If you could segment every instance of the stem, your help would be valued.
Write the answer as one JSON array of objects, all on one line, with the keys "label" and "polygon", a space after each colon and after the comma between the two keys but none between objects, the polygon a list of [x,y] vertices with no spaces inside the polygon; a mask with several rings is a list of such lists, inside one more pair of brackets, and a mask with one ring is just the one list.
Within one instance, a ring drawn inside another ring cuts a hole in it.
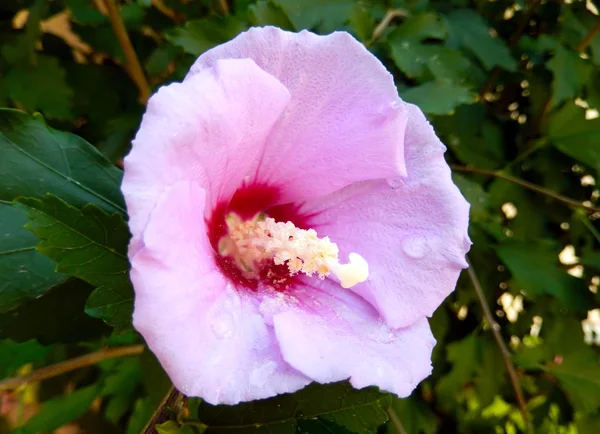
[{"label": "stem", "polygon": [[373,32],[371,39],[365,44],[367,47],[370,46],[378,40],[383,34],[387,28],[395,18],[403,17],[407,17],[409,14],[407,10],[398,8],[399,9],[392,9],[388,10],[386,14],[380,23],[376,27]]},{"label": "stem", "polygon": [[44,380],[50,378],[78,369],[96,364],[104,360],[114,358],[137,355],[141,354],[144,349],[144,344],[108,348],[104,348],[98,351],[58,363],[38,370],[26,375],[9,378],[0,381],[0,391],[13,390],[18,388],[23,385]]},{"label": "stem", "polygon": [[155,8],[178,24],[185,22],[185,17],[179,13],[171,9],[164,4],[163,0],[152,0],[152,4]]},{"label": "stem", "polygon": [[146,104],[151,92],[149,84],[144,74],[143,70],[139,61],[120,15],[119,10],[114,0],[102,0],[105,6],[115,34],[125,56],[127,69],[139,92],[139,96],[141,104]]},{"label": "stem", "polygon": [[577,51],[581,53],[582,52],[588,47],[593,40],[596,35],[600,30],[600,19],[598,19],[594,25],[589,31],[587,35],[585,37],[577,47]]},{"label": "stem", "polygon": [[392,408],[388,408],[387,411],[389,417],[395,429],[396,433],[397,434],[408,434],[406,430],[402,424],[400,420]]},{"label": "stem", "polygon": [[507,371],[509,375],[510,382],[515,393],[520,410],[526,424],[530,432],[532,432],[529,416],[527,409],[526,404],[516,370],[512,363],[511,355],[500,333],[500,325],[496,322],[488,305],[480,283],[476,275],[471,263],[467,257],[467,262],[469,266],[467,270],[478,299],[483,310],[486,320],[490,326],[495,341],[499,349]]},{"label": "stem", "polygon": [[473,173],[490,176],[505,180],[521,186],[537,193],[547,196],[571,206],[584,209],[590,212],[600,212],[600,208],[591,205],[587,205],[581,202],[555,192],[554,191],[515,177],[505,174],[500,171],[489,170],[466,166],[450,165],[451,169],[456,172]]},{"label": "stem", "polygon": [[230,11],[229,5],[227,0],[218,0],[219,8],[222,15],[227,15],[231,12]]},{"label": "stem", "polygon": [[155,426],[165,422],[171,419],[171,415],[174,413],[178,414],[187,406],[187,397],[180,393],[176,388],[172,386],[150,420],[140,434],[157,434]]}]

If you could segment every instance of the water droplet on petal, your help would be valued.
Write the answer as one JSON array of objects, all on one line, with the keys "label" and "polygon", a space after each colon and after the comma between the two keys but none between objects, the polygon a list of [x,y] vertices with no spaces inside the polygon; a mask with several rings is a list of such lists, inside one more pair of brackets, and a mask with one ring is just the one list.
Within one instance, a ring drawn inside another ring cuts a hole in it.
[{"label": "water droplet on petal", "polygon": [[394,190],[400,188],[404,185],[404,180],[401,178],[389,178],[391,179],[386,179],[387,184]]},{"label": "water droplet on petal", "polygon": [[410,257],[416,259],[422,259],[430,250],[429,242],[425,237],[421,236],[412,237],[405,239],[402,243],[402,248],[405,254]]},{"label": "water droplet on petal", "polygon": [[210,321],[211,328],[214,334],[217,339],[229,339],[234,335],[236,326],[236,319],[232,309],[235,307],[229,302],[225,302],[213,316]]}]

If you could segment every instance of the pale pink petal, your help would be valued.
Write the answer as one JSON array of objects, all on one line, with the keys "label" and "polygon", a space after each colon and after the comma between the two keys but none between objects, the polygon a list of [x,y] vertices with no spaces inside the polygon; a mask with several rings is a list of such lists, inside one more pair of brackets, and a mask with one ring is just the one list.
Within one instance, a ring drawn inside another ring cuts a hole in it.
[{"label": "pale pink petal", "polygon": [[408,177],[400,179],[369,181],[352,185],[327,197],[309,201],[301,207],[301,212],[312,216],[309,220],[320,236],[328,236],[339,245],[342,259],[346,261],[348,253],[357,252],[369,262],[369,277],[367,281],[352,288],[376,307],[391,327],[406,327],[425,316],[430,316],[441,303],[454,289],[461,269],[466,267],[465,255],[471,244],[467,233],[469,206],[452,181],[450,170],[443,157],[445,149],[418,107],[406,104],[409,115],[405,140]]},{"label": "pale pink petal", "polygon": [[[254,174],[268,134],[288,103],[290,96],[288,91],[279,81],[262,70],[250,59],[240,60],[222,60],[214,63],[213,67],[205,70],[184,82],[162,87],[150,100],[140,128],[133,142],[132,150],[125,160],[125,172],[122,188],[127,204],[130,228],[133,236],[131,251],[135,252],[139,246],[139,238],[158,197],[165,188],[180,180],[192,180],[207,190],[207,201],[213,205],[221,199],[230,199],[236,189],[242,185],[245,179]],[[213,211],[208,207],[207,212]]]},{"label": "pale pink petal", "polygon": [[187,395],[200,397],[212,404],[228,404],[265,398],[281,393],[292,392],[306,385],[310,380],[283,361],[272,328],[266,325],[253,300],[237,292],[216,267],[213,260],[213,252],[206,235],[203,213],[206,196],[205,191],[194,182],[181,181],[168,189],[161,197],[151,215],[143,237],[143,245],[132,259],[131,277],[136,289],[134,326],[144,337],[149,347],[157,357],[177,388]]},{"label": "pale pink petal", "polygon": [[365,47],[345,32],[337,32],[323,37],[309,32],[291,33],[272,27],[251,29],[232,40],[205,53],[196,62],[185,80],[190,80],[222,58],[251,58],[261,68],[281,81],[291,93],[290,104],[270,135],[254,181],[281,188],[281,201],[296,201],[330,193],[355,181],[392,177],[404,174],[403,143],[406,115],[391,74],[385,68]]},{"label": "pale pink petal", "polygon": [[419,382],[431,373],[431,354],[435,341],[424,317],[408,328],[394,329],[389,328],[372,306],[357,295],[341,288],[331,281],[314,281],[305,282],[311,286],[296,294],[304,306],[274,315],[273,322],[284,359],[296,369],[317,382],[326,383],[350,379],[351,384],[357,388],[375,386],[403,397],[409,396]]}]

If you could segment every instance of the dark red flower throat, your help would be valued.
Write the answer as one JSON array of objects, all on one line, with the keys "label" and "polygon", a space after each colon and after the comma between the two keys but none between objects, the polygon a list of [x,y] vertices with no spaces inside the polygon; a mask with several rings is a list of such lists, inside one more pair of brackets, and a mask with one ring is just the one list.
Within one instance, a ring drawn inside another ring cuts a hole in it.
[{"label": "dark red flower throat", "polygon": [[245,276],[232,257],[224,256],[219,253],[219,242],[229,231],[225,220],[228,214],[234,213],[243,219],[251,219],[259,213],[263,213],[277,221],[285,222],[290,221],[297,227],[303,229],[309,229],[308,216],[300,215],[298,205],[291,203],[276,205],[280,197],[280,188],[259,184],[251,184],[240,187],[229,201],[224,200],[217,204],[206,222],[209,239],[214,251],[215,261],[222,272],[239,289],[243,288],[256,291],[261,282],[279,291],[284,291],[289,287],[294,278],[289,276],[288,267],[284,265],[276,265],[271,262],[261,267],[258,279],[250,279]]}]

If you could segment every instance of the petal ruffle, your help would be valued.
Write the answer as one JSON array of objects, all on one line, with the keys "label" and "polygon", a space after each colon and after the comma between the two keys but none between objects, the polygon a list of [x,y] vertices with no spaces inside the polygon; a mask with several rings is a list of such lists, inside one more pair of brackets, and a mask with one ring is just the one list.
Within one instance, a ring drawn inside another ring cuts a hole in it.
[{"label": "petal ruffle", "polygon": [[304,307],[273,315],[273,320],[276,334],[284,358],[290,365],[317,382],[326,383],[349,379],[354,387],[361,388],[373,385],[402,397],[408,396],[420,382],[431,373],[431,353],[435,342],[426,319],[422,318],[410,327],[393,330],[386,325],[372,306],[356,294],[341,288],[330,280],[309,282],[305,291],[297,294]]},{"label": "petal ruffle", "polygon": [[445,149],[422,113],[416,106],[406,104],[409,115],[405,140],[408,177],[357,183],[328,196],[309,201],[301,207],[301,212],[311,216],[310,224],[322,236],[328,236],[339,246],[342,259],[346,259],[349,253],[356,252],[365,258],[369,264],[370,275],[367,281],[352,288],[377,308],[391,328],[406,327],[425,316],[429,316],[454,289],[461,269],[466,267],[465,255],[471,245],[468,235],[469,205],[452,181],[450,170],[443,157]]},{"label": "petal ruffle", "polygon": [[201,56],[192,67],[185,80],[190,80],[222,58],[251,58],[261,68],[281,81],[291,93],[290,103],[269,137],[254,182],[280,187],[282,196],[280,202],[298,201],[330,193],[356,181],[393,177],[405,174],[402,139],[406,124],[406,115],[391,75],[377,59],[361,44],[345,32],[337,32],[323,37],[306,31],[298,33],[286,32],[273,27],[252,28],[229,42],[212,49]]},{"label": "petal ruffle", "polygon": [[216,61],[212,68],[205,70],[184,82],[162,87],[150,100],[140,128],[133,142],[133,149],[125,159],[125,171],[122,189],[126,200],[130,219],[129,224],[133,237],[130,250],[133,254],[139,247],[139,239],[158,198],[167,187],[180,180],[189,180],[197,183],[207,191],[207,202],[213,205],[221,199],[230,199],[234,192],[250,174],[254,173],[268,134],[288,103],[290,96],[286,88],[276,79],[262,70],[250,59]]},{"label": "petal ruffle", "polygon": [[195,183],[183,181],[176,184],[165,192],[152,213],[143,237],[143,246],[132,259],[131,277],[136,289],[134,326],[144,337],[149,347],[157,357],[177,388],[187,395],[200,397],[212,404],[228,404],[266,398],[280,393],[293,392],[311,381],[291,367],[282,359],[272,327],[266,325],[254,301],[237,292],[216,267],[212,258],[213,253],[206,235],[203,214],[206,192]]}]

